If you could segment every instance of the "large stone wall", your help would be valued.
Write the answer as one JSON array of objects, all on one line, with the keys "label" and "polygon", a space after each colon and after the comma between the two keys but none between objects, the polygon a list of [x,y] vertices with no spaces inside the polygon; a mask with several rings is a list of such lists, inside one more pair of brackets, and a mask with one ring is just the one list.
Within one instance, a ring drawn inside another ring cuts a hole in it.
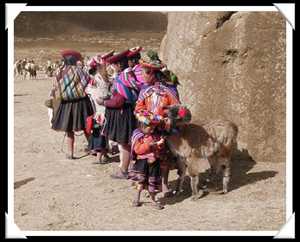
[{"label": "large stone wall", "polygon": [[182,103],[189,107],[193,116],[192,122],[197,122],[218,117],[226,118],[236,123],[239,127],[238,146],[239,151],[246,151],[255,161],[276,162],[285,162],[286,154],[286,55],[286,22],[283,16],[278,12],[169,12],[168,17],[168,26],[167,33],[161,44],[160,55],[167,63],[169,68],[177,74],[182,85],[178,87]]}]

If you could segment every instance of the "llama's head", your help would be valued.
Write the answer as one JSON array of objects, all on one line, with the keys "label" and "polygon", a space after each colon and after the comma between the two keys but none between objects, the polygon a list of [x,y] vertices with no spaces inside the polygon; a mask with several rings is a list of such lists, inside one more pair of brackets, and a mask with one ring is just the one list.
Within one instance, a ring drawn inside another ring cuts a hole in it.
[{"label": "llama's head", "polygon": [[169,110],[168,115],[168,123],[170,126],[170,128],[174,128],[176,125],[177,124],[182,122],[183,123],[187,123],[191,121],[191,113],[189,109],[184,106],[177,104],[172,104],[174,105],[164,106],[161,108],[164,110]]},{"label": "llama's head", "polygon": [[106,69],[106,64],[105,59],[101,58],[101,56],[102,55],[98,54],[97,55],[93,57],[90,61],[87,62],[87,66],[89,70],[89,74],[94,75],[98,74],[98,76],[102,79],[106,81],[108,81],[108,79]]}]

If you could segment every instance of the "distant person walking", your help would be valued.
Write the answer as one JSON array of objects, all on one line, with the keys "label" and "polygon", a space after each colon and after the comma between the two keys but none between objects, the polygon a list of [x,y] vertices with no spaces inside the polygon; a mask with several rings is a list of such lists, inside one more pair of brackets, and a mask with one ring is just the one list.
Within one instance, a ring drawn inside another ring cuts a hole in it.
[{"label": "distant person walking", "polygon": [[80,67],[76,67],[76,62],[82,58],[80,53],[70,50],[66,50],[61,53],[63,60],[63,68],[56,78],[55,82],[53,84],[53,88],[50,94],[54,97],[61,100],[61,102],[54,119],[52,127],[53,130],[62,131],[67,133],[68,153],[66,157],[68,159],[74,159],[74,132],[79,131],[83,131],[87,140],[89,139],[89,135],[86,131],[86,123],[87,117],[93,115],[93,109],[90,101],[85,92],[85,87],[87,86],[89,79],[88,74]]},{"label": "distant person walking", "polygon": [[37,72],[37,68],[38,68],[36,64],[35,64],[33,60],[32,60],[30,64],[30,69],[29,73],[30,75],[30,79],[35,79],[36,81]]},{"label": "distant person walking", "polygon": [[48,59],[47,62],[46,76],[44,77],[52,77],[52,64],[51,59]]}]

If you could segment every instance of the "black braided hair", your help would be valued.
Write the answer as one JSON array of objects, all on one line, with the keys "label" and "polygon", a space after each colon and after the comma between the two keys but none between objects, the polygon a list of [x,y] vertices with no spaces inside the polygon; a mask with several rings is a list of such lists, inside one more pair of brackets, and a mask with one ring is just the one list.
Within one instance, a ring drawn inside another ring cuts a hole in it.
[{"label": "black braided hair", "polygon": [[120,64],[120,68],[122,72],[123,71],[127,68],[129,67],[128,64],[128,58],[125,56],[121,58],[117,61],[115,62]]},{"label": "black braided hair", "polygon": [[139,64],[139,60],[141,59],[141,54],[139,53],[136,54],[130,57],[127,58],[130,60],[134,60],[134,64],[137,65]]}]

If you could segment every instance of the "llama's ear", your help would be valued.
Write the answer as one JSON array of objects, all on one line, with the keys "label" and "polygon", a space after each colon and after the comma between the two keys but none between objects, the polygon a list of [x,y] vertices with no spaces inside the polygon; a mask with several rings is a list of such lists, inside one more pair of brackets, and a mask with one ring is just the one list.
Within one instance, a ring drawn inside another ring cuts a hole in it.
[{"label": "llama's ear", "polygon": [[170,109],[170,106],[162,106],[163,111],[164,110],[166,110]]},{"label": "llama's ear", "polygon": [[178,112],[178,118],[183,118],[186,114],[186,108],[181,108]]},{"label": "llama's ear", "polygon": [[186,110],[186,113],[182,120],[184,123],[189,123],[191,121],[192,117],[190,110],[188,108],[184,109]]}]

